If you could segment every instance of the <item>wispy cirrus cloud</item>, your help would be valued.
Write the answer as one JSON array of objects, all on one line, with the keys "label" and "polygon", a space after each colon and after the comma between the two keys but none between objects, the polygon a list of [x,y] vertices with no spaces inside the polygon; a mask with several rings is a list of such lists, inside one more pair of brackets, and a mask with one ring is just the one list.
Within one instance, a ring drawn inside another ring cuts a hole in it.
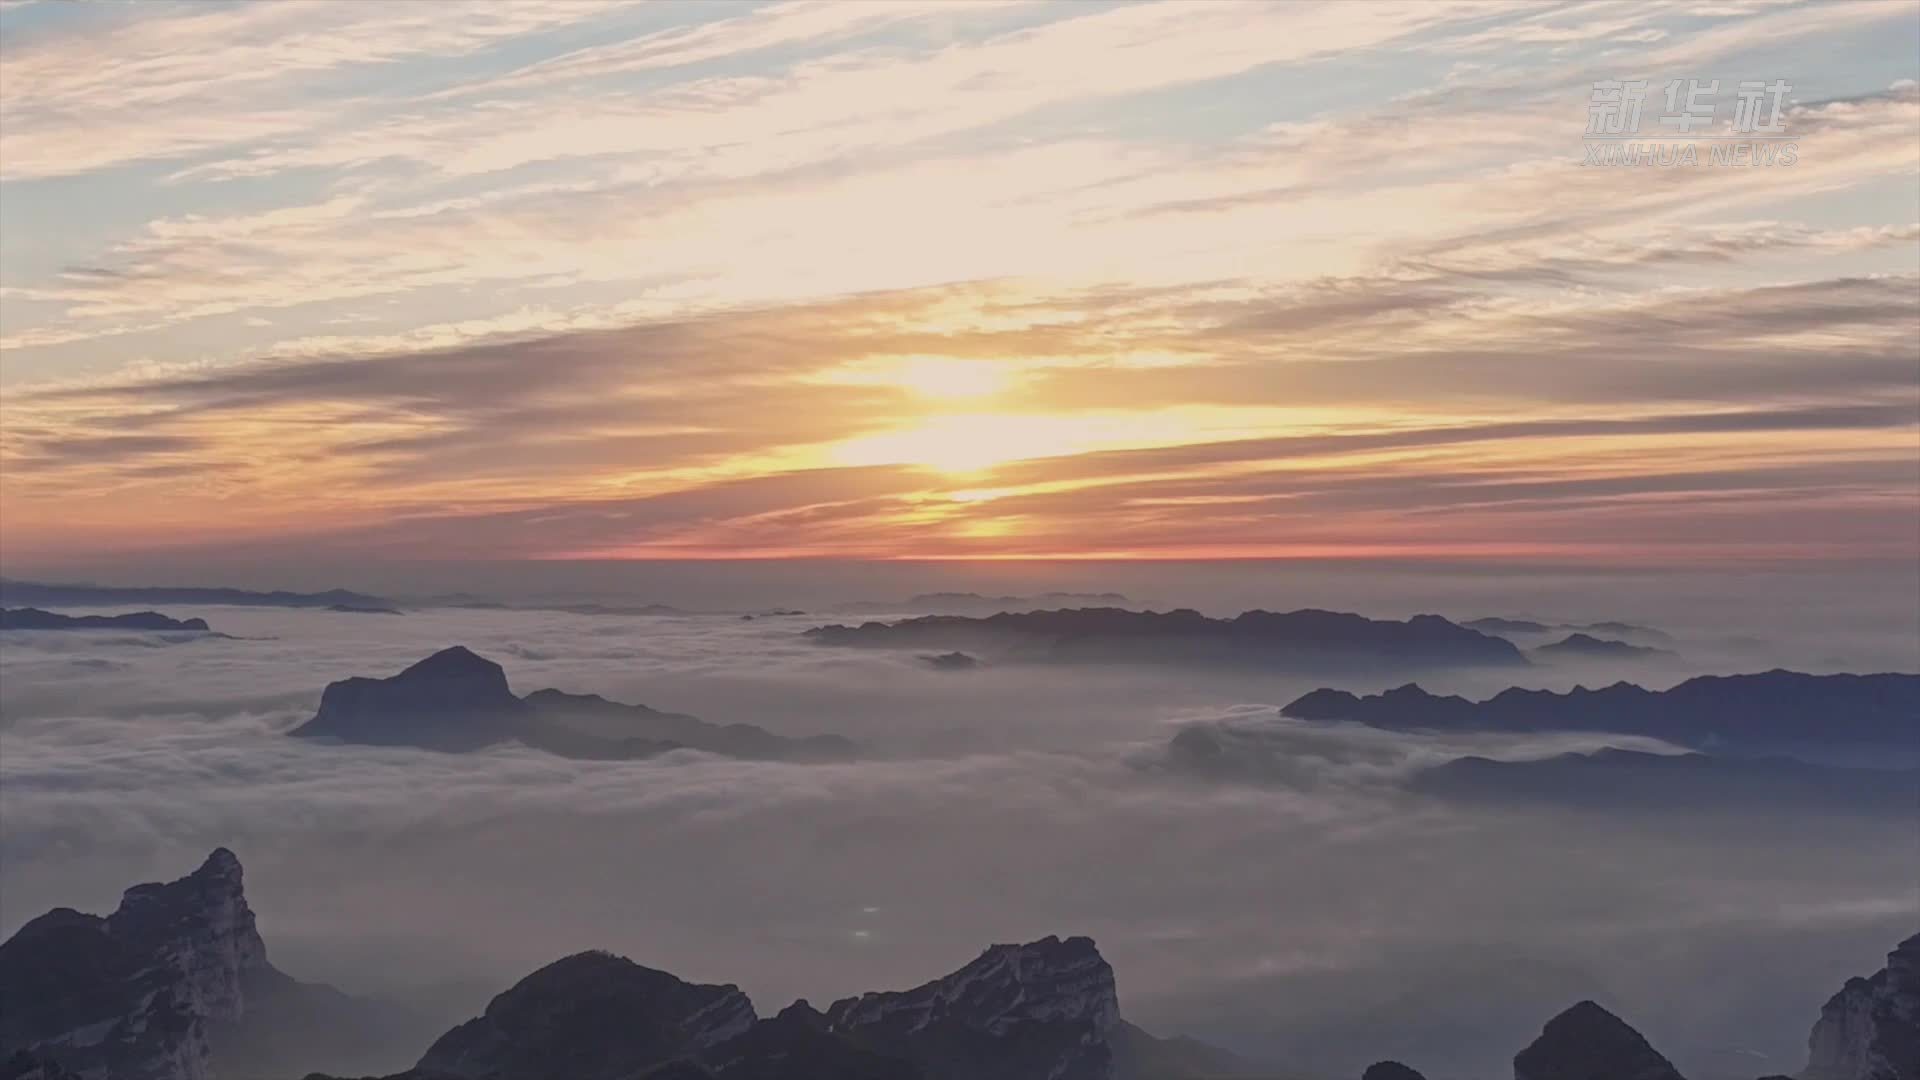
[{"label": "wispy cirrus cloud", "polygon": [[[1799,492],[1854,524],[1798,549],[1891,551],[1907,541],[1884,513],[1904,496],[1887,469],[1906,439],[1920,230],[1911,212],[1920,101],[1906,67],[1822,70],[1785,109],[1799,155],[1791,168],[1586,168],[1579,155],[1592,79],[1754,64],[1758,28],[1875,57],[1868,40],[1911,32],[1890,5],[1730,5],[1683,20],[1656,6],[1512,5],[763,5],[693,10],[567,3],[475,11],[473,20],[357,4],[9,14],[5,78],[48,73],[5,101],[11,234],[36,238],[0,254],[0,344],[8,350],[5,445],[11,550],[55,552],[136,508],[175,543],[377,528],[385,551],[447,539],[534,555],[647,552],[939,554],[1250,552],[1353,542],[1355,551],[1507,544],[1589,549],[1608,531],[1743,541],[1733,522]],[[83,176],[120,199],[67,238],[26,218],[51,176]],[[768,502],[675,515],[710,490],[765,492]],[[812,478],[839,476],[861,495],[820,499]],[[1675,498],[1694,498],[1708,526],[1673,519]],[[651,505],[644,528],[604,506]]]}]

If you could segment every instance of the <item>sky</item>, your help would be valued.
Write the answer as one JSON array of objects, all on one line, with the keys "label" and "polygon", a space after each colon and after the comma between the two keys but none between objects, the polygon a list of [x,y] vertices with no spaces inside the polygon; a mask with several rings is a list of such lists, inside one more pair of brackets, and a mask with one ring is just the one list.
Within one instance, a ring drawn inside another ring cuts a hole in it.
[{"label": "sky", "polygon": [[[322,556],[380,560],[1337,558],[1692,565],[1787,561],[1839,567],[1914,560],[1920,534],[1920,4],[1900,2],[1234,4],[437,2],[106,5],[4,0],[0,22],[0,547],[9,574],[109,569],[164,552],[299,565]],[[1667,83],[1719,80],[1697,165],[1589,165],[1595,81],[1647,80],[1644,130],[1659,133]],[[1795,148],[1791,164],[1711,165],[1746,80],[1788,84],[1778,119]]]}]

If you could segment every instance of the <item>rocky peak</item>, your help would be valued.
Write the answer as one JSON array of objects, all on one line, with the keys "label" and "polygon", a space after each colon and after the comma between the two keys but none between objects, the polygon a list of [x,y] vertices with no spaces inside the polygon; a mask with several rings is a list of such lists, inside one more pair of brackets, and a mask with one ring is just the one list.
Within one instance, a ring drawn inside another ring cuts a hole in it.
[{"label": "rocky peak", "polygon": [[180,1004],[202,1018],[221,1020],[237,1020],[245,1011],[243,979],[248,972],[267,967],[266,949],[244,895],[242,867],[237,857],[225,847],[214,850],[198,870],[174,882],[137,885],[125,891],[119,908],[104,921],[108,933],[177,973],[174,993]]},{"label": "rocky peak", "polygon": [[692,984],[606,952],[582,952],[546,965],[492,1000],[483,1015],[454,1028],[433,1044],[419,1062],[420,1071],[475,1078],[511,1077],[515,1080],[625,1080],[648,1068],[710,1048],[747,1031],[757,1020],[749,999],[734,986]]},{"label": "rocky peak", "polygon": [[1641,1035],[1623,1021],[1592,1001],[1582,1001],[1548,1021],[1541,1036],[1514,1059],[1514,1080],[1683,1080],[1670,1062],[1653,1049]]},{"label": "rocky peak", "polygon": [[434,681],[468,685],[475,691],[509,692],[504,670],[499,664],[480,656],[464,646],[455,645],[441,650],[411,665],[393,679],[411,683]]},{"label": "rocky peak", "polygon": [[940,1080],[970,1080],[1029,1075],[1061,1080],[1110,1080],[1117,1072],[1112,1040],[1121,1026],[1114,975],[1090,938],[1049,937],[1021,945],[994,945],[960,970],[907,991],[868,994],[835,1003],[827,1014],[831,1029],[879,1051],[915,1061]]},{"label": "rocky peak", "polygon": [[1827,1002],[1809,1037],[1809,1061],[1803,1080],[1903,1080],[1920,1075],[1920,933],[1903,941],[1889,956],[1886,967],[1869,977],[1851,979]]},{"label": "rocky peak", "polygon": [[82,1080],[81,1076],[64,1068],[51,1058],[24,1050],[20,1050],[0,1064],[0,1080]]},{"label": "rocky peak", "polygon": [[1362,1076],[1362,1080],[1426,1080],[1421,1073],[1397,1061],[1382,1061],[1369,1066]]},{"label": "rocky peak", "polygon": [[243,891],[240,862],[229,850],[219,848],[194,872],[173,882],[138,885],[126,891],[116,912],[103,918],[59,908],[27,923],[0,948],[0,1052],[31,1050],[74,1072],[123,1080],[205,1080],[213,1071],[208,1025],[240,1021],[249,1008],[247,987],[260,975],[274,975]]},{"label": "rocky peak", "polygon": [[387,678],[352,677],[326,686],[317,715],[291,733],[303,737],[330,737],[357,743],[418,746],[453,751],[474,749],[521,736],[528,707],[510,691],[503,667],[461,646],[453,646],[432,655]]}]

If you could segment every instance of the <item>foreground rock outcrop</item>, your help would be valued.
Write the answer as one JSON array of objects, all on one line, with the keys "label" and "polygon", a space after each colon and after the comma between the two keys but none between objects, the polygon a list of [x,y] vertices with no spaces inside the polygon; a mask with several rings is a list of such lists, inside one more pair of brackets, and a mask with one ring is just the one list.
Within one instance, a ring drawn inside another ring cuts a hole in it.
[{"label": "foreground rock outcrop", "polygon": [[601,951],[572,955],[541,968],[492,1000],[483,1015],[450,1030],[428,1049],[416,1068],[425,1074],[480,1079],[497,1077],[518,1080],[623,1080],[662,1062],[692,1056],[746,1032],[757,1021],[751,1001],[734,986],[692,984]]},{"label": "foreground rock outcrop", "polygon": [[1615,1015],[1591,1001],[1582,1001],[1548,1021],[1540,1037],[1514,1058],[1514,1080],[1684,1080],[1670,1062],[1651,1047],[1640,1034]]},{"label": "foreground rock outcrop", "polygon": [[458,645],[441,651],[388,678],[354,677],[327,685],[317,715],[290,733],[295,736],[374,745],[410,746],[449,752],[466,752],[513,741],[560,756],[586,759],[623,760],[649,757],[677,749],[691,749],[741,758],[779,760],[838,760],[854,756],[855,745],[840,736],[783,737],[749,724],[716,725],[691,717],[547,688],[519,698],[511,690],[502,666]]},{"label": "foreground rock outcrop", "polygon": [[1023,945],[995,945],[960,970],[910,990],[869,994],[836,1002],[825,1014],[829,1029],[869,1048],[915,1062],[936,1080],[987,1080],[1018,1076],[1048,1077],[1052,1080],[1111,1080],[1119,1071],[1114,1042],[1121,1024],[1114,973],[1088,937],[1047,938]]},{"label": "foreground rock outcrop", "polygon": [[800,1000],[770,1019],[757,1019],[751,1002],[733,986],[698,986],[606,953],[581,953],[542,968],[493,1000],[483,1015],[454,1028],[432,1045],[414,1069],[384,1080],[838,1080],[1183,1080],[1238,1075],[1232,1056],[1191,1040],[1159,1040],[1120,1019],[1113,972],[1088,938],[1047,938],[1021,945],[995,945],[961,969],[910,990],[862,995],[837,1002],[823,1014]]},{"label": "foreground rock outcrop", "polygon": [[1886,967],[1869,977],[1851,979],[1826,1004],[1809,1038],[1810,1058],[1802,1080],[1915,1080],[1920,1077],[1920,933],[1903,941],[1889,956]]},{"label": "foreground rock outcrop", "polygon": [[[800,1000],[767,1020],[735,986],[692,983],[605,952],[579,952],[541,968],[494,998],[482,1014],[434,1038],[412,1068],[384,1080],[1218,1080],[1277,1076],[1194,1040],[1155,1038],[1121,1018],[1114,971],[1088,937],[993,945],[958,970],[910,989],[841,999],[823,1013]],[[220,848],[194,873],[171,883],[134,886],[108,917],[59,908],[29,922],[0,947],[0,1080],[230,1080],[307,1075],[313,1064],[396,1058],[391,1016],[328,988],[297,982],[273,967],[243,891],[239,860]],[[1799,1080],[1913,1080],[1920,1075],[1920,934],[1893,951],[1885,970],[1850,982],[1829,1002],[1811,1036],[1811,1064]],[[1589,1000],[1548,1020],[1540,1036],[1514,1058],[1514,1080],[1683,1080],[1671,1064],[1626,1022]],[[1367,1070],[1362,1080],[1422,1080],[1411,1066],[1383,1060]]]},{"label": "foreground rock outcrop", "polygon": [[[377,1011],[328,987],[299,983],[272,967],[244,894],[240,862],[229,850],[216,849],[194,873],[170,883],[138,885],[127,890],[117,910],[103,918],[60,907],[25,924],[0,947],[0,1057],[15,1055],[26,1077],[71,1071],[93,1080],[194,1080],[292,1070],[330,1043],[367,1047],[375,1057],[395,1034]],[[352,1051],[327,1055],[338,1061],[356,1060]]]}]

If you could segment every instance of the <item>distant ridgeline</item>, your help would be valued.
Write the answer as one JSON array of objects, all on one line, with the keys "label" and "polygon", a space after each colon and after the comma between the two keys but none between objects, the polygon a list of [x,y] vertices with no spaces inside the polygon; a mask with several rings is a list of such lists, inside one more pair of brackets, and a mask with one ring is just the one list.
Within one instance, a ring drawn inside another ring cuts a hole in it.
[{"label": "distant ridgeline", "polygon": [[[993,945],[958,970],[908,990],[859,994],[818,1010],[800,1000],[767,1020],[733,984],[695,984],[604,951],[579,952],[542,967],[492,999],[482,1014],[433,1038],[412,1068],[384,1080],[1275,1080],[1287,1074],[1188,1038],[1158,1039],[1121,1017],[1115,973],[1091,939],[1047,937],[1029,943]],[[243,891],[240,861],[222,848],[185,879],[130,888],[115,913],[101,918],[62,907],[30,921],[0,947],[0,1076],[10,1080],[206,1080],[210,1077],[295,1076],[314,1066],[351,1070],[370,1057],[398,1058],[394,1011],[282,973],[272,966]],[[1911,1080],[1920,1062],[1920,935],[1903,942],[1871,977],[1851,979],[1828,1002],[1812,1028],[1806,1080]],[[1624,1020],[1590,1000],[1557,1013],[1513,1060],[1514,1080],[1685,1080],[1678,1071]],[[1423,1080],[1409,1065],[1384,1061],[1367,1069],[1363,1080]]]},{"label": "distant ridgeline", "polygon": [[316,593],[277,591],[264,592],[220,587],[127,587],[84,584],[50,584],[0,579],[0,601],[6,604],[60,606],[171,605],[211,605],[316,608],[341,607],[363,609],[392,607],[386,600],[340,588]]},{"label": "distant ridgeline", "polygon": [[111,615],[93,615],[71,616],[28,607],[13,609],[0,609],[0,630],[108,630],[209,632],[209,625],[200,618],[175,619],[153,611],[145,611]]},{"label": "distant ridgeline", "polygon": [[1920,731],[1920,675],[1899,673],[1814,675],[1776,669],[1762,673],[1691,678],[1665,691],[1652,691],[1624,681],[1596,690],[1577,688],[1567,693],[1511,688],[1483,701],[1433,694],[1413,684],[1364,697],[1323,687],[1285,705],[1281,714],[1296,719],[1356,722],[1391,730],[1498,732],[1587,731],[1649,736],[1689,746],[1786,744],[1804,742],[1910,745]]},{"label": "distant ridgeline", "polygon": [[969,592],[937,592],[919,594],[902,601],[860,601],[836,605],[832,610],[847,614],[916,614],[989,615],[1002,612],[1019,612],[1048,609],[1101,607],[1106,608],[1126,608],[1134,606],[1131,600],[1122,594],[1109,592],[1095,593],[1051,592],[1029,595],[1004,595],[992,596]]},{"label": "distant ridgeline", "polygon": [[1405,621],[1371,619],[1359,615],[1308,609],[1283,613],[1254,610],[1229,619],[1215,619],[1185,608],[1162,613],[1110,608],[1080,608],[1031,612],[1004,612],[981,618],[952,615],[932,615],[891,622],[820,626],[804,632],[811,641],[830,646],[959,650],[1033,662],[1104,662],[1238,665],[1285,670],[1396,670],[1464,666],[1523,667],[1529,663],[1518,647],[1503,638],[1469,629],[1436,615],[1417,615]]}]

